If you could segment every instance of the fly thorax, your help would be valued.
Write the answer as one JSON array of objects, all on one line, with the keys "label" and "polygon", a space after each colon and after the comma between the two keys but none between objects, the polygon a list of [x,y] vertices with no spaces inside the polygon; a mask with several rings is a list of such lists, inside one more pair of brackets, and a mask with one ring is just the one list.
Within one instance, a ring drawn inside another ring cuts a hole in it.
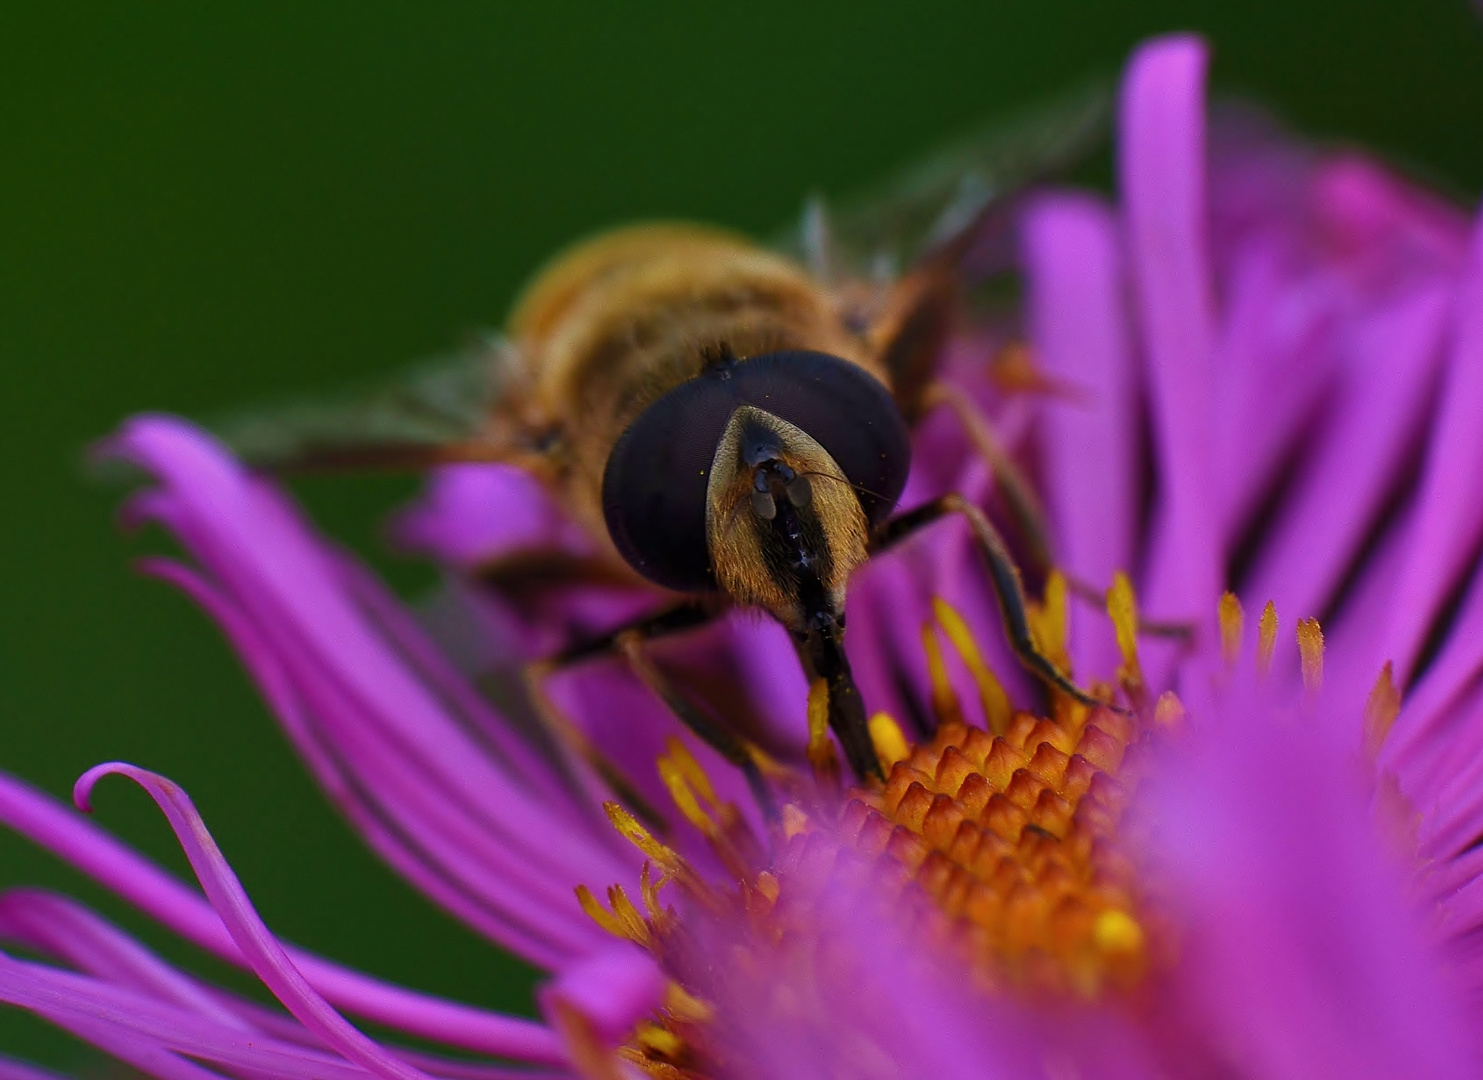
[{"label": "fly thorax", "polygon": [[741,405],[733,413],[717,446],[707,486],[706,534],[717,584],[741,604],[767,609],[795,632],[806,632],[815,621],[836,619],[842,611],[849,574],[867,557],[867,521],[859,499],[839,465],[817,440],[795,425],[756,407]]}]

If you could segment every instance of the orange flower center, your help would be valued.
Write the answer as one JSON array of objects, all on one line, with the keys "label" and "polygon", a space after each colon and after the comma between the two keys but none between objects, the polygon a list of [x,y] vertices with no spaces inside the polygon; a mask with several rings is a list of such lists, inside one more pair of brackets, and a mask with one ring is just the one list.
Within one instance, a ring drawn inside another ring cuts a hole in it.
[{"label": "orange flower center", "polygon": [[885,786],[855,790],[840,815],[842,830],[860,852],[898,865],[947,917],[979,973],[993,984],[1094,994],[1109,985],[1129,985],[1141,975],[1148,963],[1148,944],[1130,861],[1118,849],[1115,832],[1131,788],[1122,766],[1138,722],[1111,710],[1071,707],[1057,720],[1017,712],[1001,737],[962,723],[942,723],[934,737],[894,764]]}]

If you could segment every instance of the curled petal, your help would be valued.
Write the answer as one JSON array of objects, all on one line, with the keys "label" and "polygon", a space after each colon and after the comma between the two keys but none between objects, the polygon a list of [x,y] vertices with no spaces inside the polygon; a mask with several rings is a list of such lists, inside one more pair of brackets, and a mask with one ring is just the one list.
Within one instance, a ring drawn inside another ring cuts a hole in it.
[{"label": "curled petal", "polygon": [[[244,964],[243,956],[209,904],[169,873],[49,797],[0,772],[0,821],[50,850],[183,937],[232,964]],[[326,996],[359,1015],[412,1034],[479,1052],[544,1063],[555,1063],[564,1060],[552,1034],[543,1025],[423,994],[377,980],[300,950],[291,950],[295,963]]]},{"label": "curled petal", "polygon": [[351,1061],[388,1080],[427,1080],[426,1074],[391,1055],[349,1023],[315,991],[262,922],[186,793],[168,779],[124,763],[107,763],[91,769],[78,780],[74,797],[80,809],[88,810],[91,791],[101,776],[116,774],[132,779],[147,791],[166,816],[211,903],[247,962],[271,991],[300,1022]]}]

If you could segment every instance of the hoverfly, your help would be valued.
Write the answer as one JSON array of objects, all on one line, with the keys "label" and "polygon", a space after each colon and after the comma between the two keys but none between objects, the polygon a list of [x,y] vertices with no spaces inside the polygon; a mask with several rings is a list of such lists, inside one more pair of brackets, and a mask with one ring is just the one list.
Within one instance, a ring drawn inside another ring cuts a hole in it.
[{"label": "hoverfly", "polygon": [[[876,552],[945,514],[965,515],[987,559],[1010,641],[1024,665],[1043,681],[1083,701],[1091,701],[1043,656],[1032,641],[1018,569],[994,527],[978,508],[953,494],[893,518],[910,466],[910,427],[934,401],[936,364],[960,314],[963,278],[993,240],[1014,191],[1079,157],[1105,127],[1106,95],[1095,91],[971,137],[839,214],[810,203],[798,238],[769,248],[719,228],[656,223],[619,229],[573,247],[545,266],[517,301],[503,334],[479,350],[377,393],[335,403],[259,413],[224,428],[226,440],[248,461],[268,468],[413,467],[456,461],[512,462],[536,476],[594,538],[608,580],[639,577],[673,592],[675,605],[568,651],[567,661],[607,648],[634,654],[643,636],[699,623],[730,604],[761,610],[786,626],[811,684],[825,685],[829,723],[858,779],[882,776],[843,643],[845,598],[850,574]],[[737,738],[662,684],[656,688],[684,722],[756,779],[752,755]]]}]

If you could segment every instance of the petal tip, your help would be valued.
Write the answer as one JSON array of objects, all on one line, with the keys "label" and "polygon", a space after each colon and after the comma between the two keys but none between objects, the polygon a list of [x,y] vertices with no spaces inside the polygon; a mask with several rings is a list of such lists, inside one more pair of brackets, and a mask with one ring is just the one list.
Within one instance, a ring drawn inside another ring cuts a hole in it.
[{"label": "petal tip", "polygon": [[126,762],[118,761],[111,761],[98,764],[84,772],[74,784],[73,801],[76,808],[85,813],[93,813],[91,800],[93,791],[100,780],[108,775],[122,775],[141,784],[148,780],[152,780],[167,788],[176,789],[177,785],[163,777]]}]

